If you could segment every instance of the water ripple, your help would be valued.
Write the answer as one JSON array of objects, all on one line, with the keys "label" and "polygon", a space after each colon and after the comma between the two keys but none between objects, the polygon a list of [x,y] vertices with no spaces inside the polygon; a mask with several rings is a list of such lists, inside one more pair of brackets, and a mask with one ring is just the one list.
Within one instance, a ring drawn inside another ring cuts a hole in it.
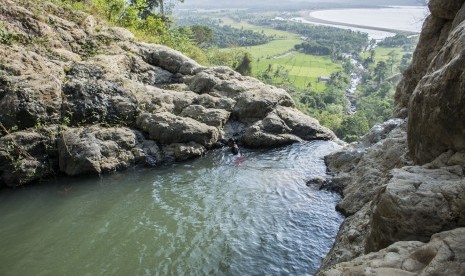
[{"label": "water ripple", "polygon": [[[3,238],[0,242],[2,263],[0,275],[59,274],[67,275],[79,270],[82,274],[159,275],[207,275],[312,275],[318,267],[321,259],[329,249],[342,220],[341,215],[334,211],[334,206],[339,199],[337,195],[305,186],[305,181],[313,177],[326,175],[322,157],[339,147],[332,142],[312,142],[266,151],[244,151],[245,159],[239,163],[227,150],[219,150],[197,160],[154,170],[135,170],[98,179],[76,179],[74,184],[67,179],[54,185],[32,187],[22,191],[0,194],[0,234]],[[74,187],[65,197],[57,196],[64,186],[70,184]]]}]

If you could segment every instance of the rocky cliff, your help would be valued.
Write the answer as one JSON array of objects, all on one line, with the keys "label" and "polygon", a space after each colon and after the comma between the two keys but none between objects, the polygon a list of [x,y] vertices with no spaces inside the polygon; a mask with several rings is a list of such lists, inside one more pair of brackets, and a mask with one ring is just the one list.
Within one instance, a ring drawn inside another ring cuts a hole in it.
[{"label": "rocky cliff", "polygon": [[285,91],[264,84],[250,77],[244,77],[228,68],[221,67],[207,68],[167,47],[139,42],[125,29],[107,26],[89,14],[72,11],[47,2],[23,0],[0,0],[0,185],[17,186],[59,173],[70,175],[95,174],[123,169],[136,164],[155,166],[166,161],[180,161],[199,156],[214,146],[220,138],[235,137],[248,147],[274,147],[304,140],[336,138],[332,132],[320,126],[318,122],[296,110],[292,99]]},{"label": "rocky cliff", "polygon": [[431,13],[425,21],[418,46],[414,54],[413,61],[397,88],[394,119],[376,127],[360,141],[339,152],[326,157],[327,166],[334,174],[332,181],[344,187],[344,198],[336,207],[348,217],[340,229],[334,246],[322,264],[320,275],[465,275],[465,124],[463,118],[465,111],[465,80],[464,75],[465,49],[465,0],[430,0],[429,5]]}]

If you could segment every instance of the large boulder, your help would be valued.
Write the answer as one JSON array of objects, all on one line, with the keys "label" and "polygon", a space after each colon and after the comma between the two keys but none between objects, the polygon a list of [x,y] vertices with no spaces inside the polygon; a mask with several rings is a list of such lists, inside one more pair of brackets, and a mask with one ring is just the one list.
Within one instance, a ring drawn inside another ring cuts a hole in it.
[{"label": "large boulder", "polygon": [[[344,197],[342,201],[337,205],[337,209],[346,215],[351,215],[355,213],[375,196],[389,178],[389,172],[394,168],[399,168],[410,163],[406,154],[407,150],[406,139],[406,121],[395,121],[395,122],[378,125],[372,128],[371,132],[364,136],[359,144],[354,147],[350,147],[340,152],[333,153],[325,158],[326,163],[331,170],[335,173],[339,173],[335,180],[345,187],[343,193]],[[386,137],[378,141],[380,137]],[[350,177],[346,174],[350,172]]]},{"label": "large boulder", "polygon": [[139,116],[137,120],[137,126],[142,130],[148,133],[151,139],[153,139],[163,144],[183,143],[194,142],[206,147],[210,147],[219,139],[219,133],[218,129],[187,117],[182,117],[166,112],[154,114],[144,113]]},{"label": "large boulder", "polygon": [[397,169],[392,172],[392,178],[384,189],[386,189],[375,202],[371,223],[372,227],[367,248],[370,251],[377,251],[399,240],[410,240],[427,241],[433,233],[465,226],[465,214],[463,210],[465,206],[465,182],[463,166],[459,166],[443,167],[436,169],[430,169],[416,166]]},{"label": "large boulder", "polygon": [[58,142],[59,162],[60,170],[68,175],[91,174],[96,174],[123,169],[135,164],[138,156],[137,152],[137,138],[135,132],[127,128],[103,128],[94,126],[87,128],[68,128],[61,133]]},{"label": "large boulder", "polygon": [[58,131],[57,127],[49,127],[45,128],[26,131],[20,131],[0,137],[0,183],[12,187],[18,186],[30,182],[48,177],[54,174],[58,168],[58,163],[56,143],[56,139]]},{"label": "large boulder", "polygon": [[225,111],[227,110],[218,109],[206,108],[200,105],[190,105],[183,110],[180,115],[184,117],[188,117],[196,120],[210,126],[213,126],[219,129],[222,129],[229,118],[231,112]]}]

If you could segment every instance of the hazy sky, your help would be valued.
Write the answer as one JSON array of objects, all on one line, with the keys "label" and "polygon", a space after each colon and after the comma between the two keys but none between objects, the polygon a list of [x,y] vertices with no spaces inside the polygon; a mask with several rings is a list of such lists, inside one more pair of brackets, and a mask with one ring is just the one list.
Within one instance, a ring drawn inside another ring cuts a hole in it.
[{"label": "hazy sky", "polygon": [[202,6],[204,5],[217,7],[222,6],[232,6],[236,7],[247,6],[258,6],[262,5],[275,6],[286,6],[303,5],[307,4],[308,5],[312,4],[320,6],[321,5],[328,5],[341,4],[345,6],[360,5],[371,5],[369,6],[378,5],[417,5],[421,4],[425,2],[425,0],[289,0],[285,1],[267,0],[185,0],[181,6]]}]

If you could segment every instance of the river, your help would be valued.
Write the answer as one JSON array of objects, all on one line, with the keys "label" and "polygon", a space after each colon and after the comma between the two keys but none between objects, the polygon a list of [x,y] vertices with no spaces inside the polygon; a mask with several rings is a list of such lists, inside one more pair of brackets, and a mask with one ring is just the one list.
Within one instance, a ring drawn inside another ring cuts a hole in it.
[{"label": "river", "polygon": [[291,20],[306,23],[330,26],[358,31],[367,33],[370,39],[381,40],[387,37],[393,36],[398,32],[411,35],[420,33],[424,20],[429,12],[427,6],[392,6],[388,7],[351,9],[336,9],[312,11],[313,12],[305,11],[301,12],[301,17],[294,18]]},{"label": "river", "polygon": [[226,149],[213,151],[194,161],[152,169],[135,168],[125,172],[98,177],[62,178],[16,190],[3,190],[0,194],[0,275],[267,275],[313,275],[331,246],[343,217],[333,209],[340,198],[337,194],[306,186],[306,180],[325,175],[326,168],[321,157],[341,147],[331,142],[315,141],[264,151],[246,151],[243,162],[234,159]]}]

